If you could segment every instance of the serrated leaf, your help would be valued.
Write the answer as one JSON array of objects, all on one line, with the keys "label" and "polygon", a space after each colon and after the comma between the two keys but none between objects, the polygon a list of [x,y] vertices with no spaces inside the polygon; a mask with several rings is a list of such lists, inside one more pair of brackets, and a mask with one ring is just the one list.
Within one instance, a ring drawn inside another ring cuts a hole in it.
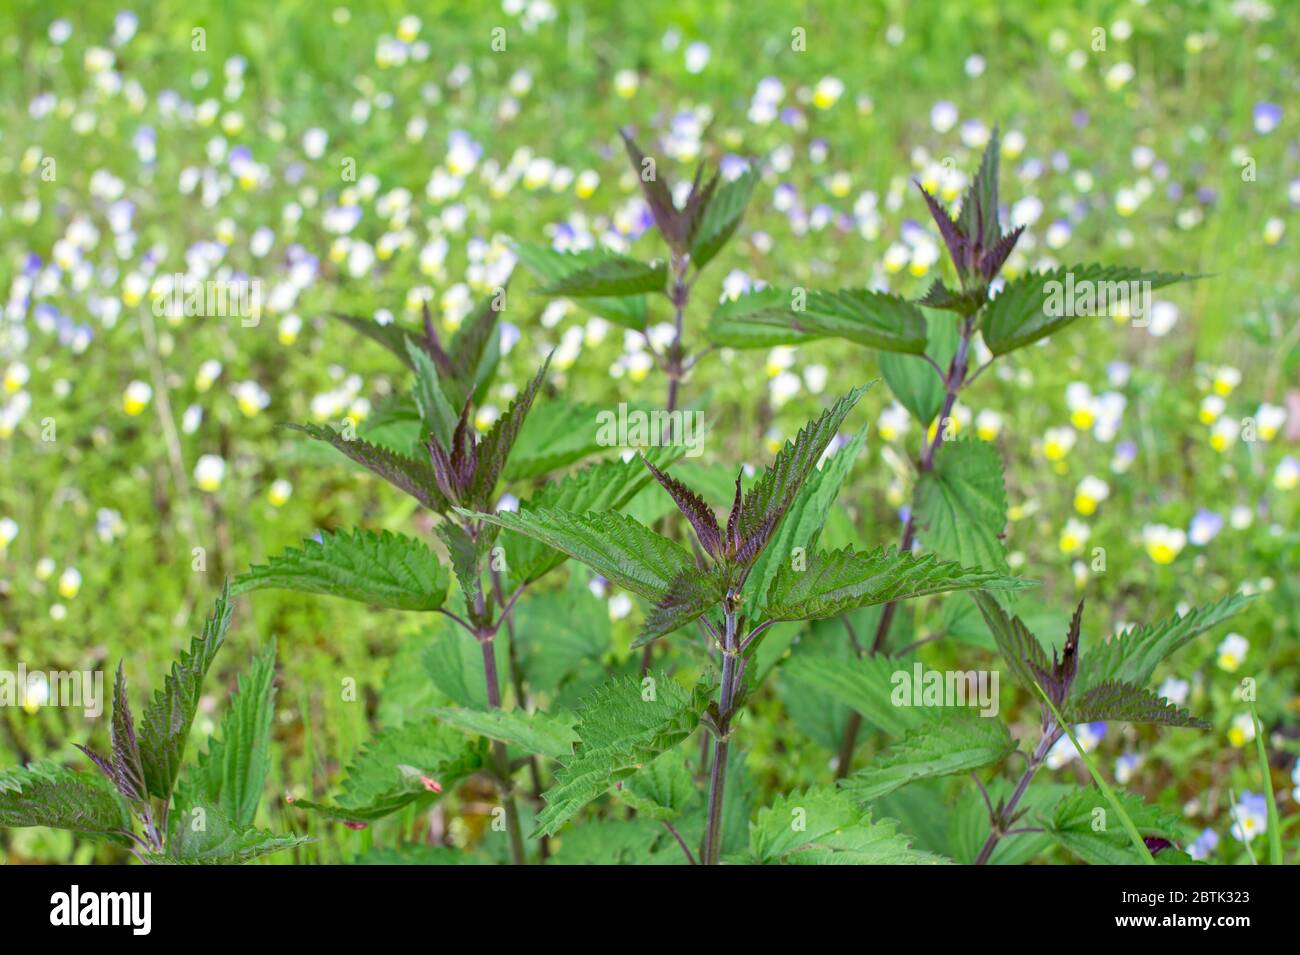
[{"label": "serrated leaf", "polygon": [[776,288],[763,288],[723,302],[716,308],[706,327],[706,335],[711,343],[717,346],[744,349],[794,345],[817,340],[820,336],[814,333],[796,330],[794,324],[797,314],[792,308],[793,299],[791,290]]},{"label": "serrated leaf", "polygon": [[[945,386],[941,377],[927,361],[916,355],[881,352],[879,356],[879,367],[892,393],[923,427],[927,427],[941,411],[945,395]],[[928,339],[925,352],[940,368],[947,369],[955,354],[958,345],[959,333],[957,321],[948,315],[931,315],[927,317]]]},{"label": "serrated leaf", "polygon": [[[465,319],[457,330],[448,347],[448,356],[451,372],[441,384],[451,407],[459,407],[472,398],[475,402],[479,402],[500,358],[498,324],[503,301],[497,296],[503,295],[510,282],[512,275],[499,287],[483,297],[473,313]],[[455,415],[452,420],[454,428]]]},{"label": "serrated leaf", "polygon": [[615,584],[656,602],[661,599],[678,576],[696,567],[691,555],[677,544],[617,512],[591,512],[583,514],[546,507],[537,507],[516,512],[504,512],[493,515],[461,510],[463,514],[533,538],[579,561]]},{"label": "serrated leaf", "polygon": [[668,634],[694,621],[709,610],[720,605],[726,593],[727,583],[724,574],[717,567],[704,571],[692,568],[678,575],[647,616],[641,631],[632,645],[636,649],[660,637]]},{"label": "serrated leaf", "polygon": [[550,362],[549,355],[536,374],[511,403],[506,412],[499,417],[479,443],[477,449],[477,464],[470,487],[468,500],[483,508],[489,505],[496,486],[505,468],[515,442],[529,414],[538,391],[545,378]]},{"label": "serrated leaf", "polygon": [[615,679],[594,691],[578,710],[580,720],[576,728],[580,741],[573,757],[563,761],[554,785],[544,793],[546,808],[538,815],[536,835],[553,834],[582,807],[687,737],[698,725],[700,714],[707,704],[708,686],[700,683],[690,691],[660,672],[642,679],[633,675]]},{"label": "serrated leaf", "polygon": [[1068,723],[1106,722],[1113,721],[1206,729],[1210,729],[1210,724],[1193,716],[1187,711],[1147,689],[1124,683],[1108,682],[1097,685],[1073,699],[1063,714]]},{"label": "serrated leaf", "polygon": [[[1137,864],[1143,861],[1103,793],[1094,788],[1074,790],[1060,800],[1050,814],[1045,814],[1045,828],[1052,839],[1087,863],[1094,865],[1126,865]],[[1183,824],[1180,818],[1144,802],[1140,796],[1117,790],[1115,794],[1141,836],[1162,838],[1176,843],[1181,836]]]},{"label": "serrated leaf", "polygon": [[1241,594],[1234,594],[1213,604],[1198,608],[1180,616],[1176,614],[1157,624],[1134,627],[1104,643],[1097,644],[1082,656],[1078,675],[1073,685],[1071,699],[1075,699],[1095,687],[1108,682],[1119,682],[1141,687],[1147,683],[1159,663],[1197,637],[1233,616],[1245,605],[1249,598]]},{"label": "serrated leaf", "polygon": [[943,443],[934,456],[932,471],[920,474],[915,493],[915,508],[922,542],[942,557],[968,567],[980,567],[1005,573],[1008,568],[1005,547],[1001,539],[1008,517],[1001,459],[993,445],[977,439],[967,438]]},{"label": "serrated leaf", "polygon": [[416,385],[413,392],[421,420],[423,433],[432,435],[444,448],[450,446],[452,434],[456,427],[458,416],[444,392],[436,366],[423,348],[412,342],[407,342],[411,362],[416,374]]},{"label": "serrated leaf", "polygon": [[990,249],[995,245],[1000,235],[1000,228],[998,216],[998,185],[1000,150],[998,134],[995,128],[981,158],[980,166],[963,198],[956,225],[975,247]]},{"label": "serrated leaf", "polygon": [[582,253],[585,262],[582,266],[540,290],[540,294],[573,298],[594,298],[617,297],[663,291],[666,287],[668,272],[666,263],[661,261],[649,265],[630,258],[612,253],[603,253],[597,257]]},{"label": "serrated leaf", "polygon": [[994,355],[1001,355],[1029,345],[1060,330],[1076,321],[1079,316],[1071,313],[1078,310],[1073,301],[1066,301],[1067,279],[1073,283],[1073,288],[1092,288],[1098,300],[1104,291],[1108,303],[1129,302],[1128,286],[1118,284],[1131,282],[1150,283],[1151,290],[1202,277],[1197,275],[1178,273],[1149,272],[1129,267],[1082,264],[1061,267],[1045,272],[1032,272],[1008,283],[985,309],[982,327],[984,341]]},{"label": "serrated leaf", "polygon": [[311,839],[293,835],[279,835],[232,822],[220,808],[214,805],[200,805],[172,815],[166,853],[148,854],[145,860],[155,864],[208,865],[231,865],[244,864],[265,856],[307,844]]},{"label": "serrated leaf", "polygon": [[840,782],[840,786],[857,802],[866,804],[917,780],[965,772],[998,762],[1016,748],[1006,727],[999,719],[958,711],[944,714],[938,721],[915,730],[874,756],[870,765]]},{"label": "serrated leaf", "polygon": [[305,540],[301,549],[290,548],[264,565],[255,565],[236,578],[231,594],[238,595],[256,590],[275,588],[339,597],[389,609],[431,612],[439,609],[446,597],[449,579],[435,553],[418,540],[386,531],[378,533],[357,528],[350,536],[345,532],[322,532],[319,540]]},{"label": "serrated leaf", "polygon": [[898,736],[920,727],[935,718],[934,711],[924,708],[893,705],[894,673],[902,671],[910,672],[910,662],[880,655],[851,659],[821,653],[796,653],[782,665],[780,671],[782,679],[796,680],[816,688],[826,696],[850,707],[862,715],[866,721],[893,736]]},{"label": "serrated leaf", "polygon": [[530,714],[521,710],[478,710],[454,708],[438,708],[433,711],[434,718],[461,731],[484,736],[493,740],[498,740],[526,753],[554,758],[569,757],[578,738],[573,727],[576,717],[568,713],[553,715],[537,711]]},{"label": "serrated leaf", "polygon": [[1037,683],[1034,671],[1045,672],[1051,668],[1042,645],[1018,617],[1009,616],[992,595],[978,592],[972,595],[992,635],[1004,662],[1022,687],[1035,694]]},{"label": "serrated leaf", "polygon": [[819,417],[805,425],[793,440],[787,442],[771,464],[745,494],[736,515],[736,529],[741,543],[735,560],[743,566],[751,563],[761,554],[795,500],[844,420],[868,388],[869,384],[852,389]]},{"label": "serrated leaf", "polygon": [[1028,582],[992,571],[969,569],[955,563],[942,561],[934,554],[899,554],[894,546],[861,555],[850,548],[809,556],[806,569],[794,569],[790,562],[782,564],[769,590],[763,612],[766,617],[776,620],[812,620],[833,616],[851,609],[946,592],[979,589],[1013,590],[1028,586]]},{"label": "serrated leaf", "polygon": [[383,346],[399,358],[408,367],[413,368],[410,345],[429,355],[428,345],[421,336],[394,323],[382,324],[373,320],[337,312],[329,312],[328,316],[344,323],[359,333]]},{"label": "serrated leaf", "polygon": [[[592,261],[592,253],[563,252],[534,243],[514,242],[513,249],[519,260],[527,269],[544,282],[553,283],[562,281],[580,270]],[[582,307],[619,325],[636,330],[643,330],[646,326],[646,301],[644,293],[623,297],[611,297],[579,298],[575,300]]]},{"label": "serrated leaf", "polygon": [[838,337],[869,347],[886,351],[919,354],[925,350],[927,337],[924,314],[916,306],[899,296],[861,289],[846,289],[833,292],[813,291],[801,296],[787,290],[763,289],[722,304],[713,315],[706,333],[714,344],[730,347],[748,348],[800,343],[820,339]]},{"label": "serrated leaf", "polygon": [[24,767],[0,771],[0,828],[18,828],[41,826],[67,830],[97,839],[126,843],[125,833],[132,830],[131,813],[107,780],[94,772],[76,772],[43,760]]},{"label": "serrated leaf", "polygon": [[214,609],[199,635],[193,638],[188,651],[172,667],[162,689],[155,694],[141,721],[140,742],[144,778],[149,794],[163,800],[169,799],[180,769],[186,743],[201,695],[203,682],[216,654],[224,642],[231,620],[232,610],[229,598],[234,591],[227,582],[214,605]]},{"label": "serrated leaf", "polygon": [[348,438],[328,426],[290,424],[285,427],[302,432],[317,440],[328,443],[347,457],[411,496],[435,512],[440,513],[446,510],[447,502],[438,490],[433,467],[427,456],[412,457],[386,447],[378,446],[358,437]]},{"label": "serrated leaf", "polygon": [[814,550],[831,508],[867,440],[868,426],[864,426],[824,463],[808,480],[797,496],[768,546],[755,561],[744,588],[745,603],[751,615],[757,611],[772,582],[782,566],[790,561],[798,548],[806,553]]},{"label": "serrated leaf", "polygon": [[429,782],[436,782],[445,793],[482,766],[482,750],[454,728],[426,721],[419,721],[375,733],[348,769],[339,795],[331,804],[298,799],[293,805],[344,821],[370,822],[384,817],[414,803],[431,801],[437,794]]},{"label": "serrated leaf", "polygon": [[760,810],[751,828],[751,853],[763,864],[942,864],[947,861],[932,854],[912,849],[910,839],[898,831],[890,820],[875,822],[846,795],[831,788],[815,788],[777,798],[772,805]]},{"label": "serrated leaf", "polygon": [[[471,709],[485,710],[489,708],[484,668],[482,646],[469,632],[447,620],[439,620],[435,625],[431,642],[421,657],[422,669],[435,689],[452,702]],[[493,641],[499,679],[508,666],[507,641],[499,634]]]},{"label": "serrated leaf", "polygon": [[684,752],[679,748],[665,752],[626,779],[620,790],[620,797],[642,817],[658,820],[671,820],[680,817],[699,802],[699,789],[686,763]]},{"label": "serrated leaf", "polygon": [[728,242],[740,224],[758,178],[757,173],[748,168],[742,175],[716,188],[705,205],[702,215],[694,232],[690,255],[692,263],[697,270],[703,269]]},{"label": "serrated leaf", "polygon": [[269,770],[272,720],[274,715],[276,646],[273,640],[265,652],[239,677],[238,686],[217,734],[186,772],[177,789],[177,805],[188,807],[203,805],[214,806],[239,829],[252,826]]},{"label": "serrated leaf", "polygon": [[569,401],[561,398],[550,398],[532,411],[520,432],[504,472],[507,481],[530,479],[567,466],[602,450],[597,423],[601,408],[593,404]]}]

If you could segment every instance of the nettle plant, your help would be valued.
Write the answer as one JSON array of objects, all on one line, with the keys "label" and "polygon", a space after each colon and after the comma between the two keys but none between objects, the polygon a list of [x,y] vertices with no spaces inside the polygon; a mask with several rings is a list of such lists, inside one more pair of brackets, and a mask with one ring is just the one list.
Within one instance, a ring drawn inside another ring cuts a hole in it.
[{"label": "nettle plant", "polygon": [[207,673],[226,637],[232,614],[228,586],[217,600],[210,619],[172,669],[146,709],[138,731],[127,699],[124,667],[120,664],[115,679],[111,724],[111,748],[107,756],[78,744],[100,772],[78,772],[47,761],[0,773],[0,827],[40,826],[69,830],[81,836],[125,848],[145,864],[237,864],[298,846],[307,840],[260,830],[254,824],[269,766],[275,691],[275,646],[273,642],[242,676],[217,734],[193,762],[184,767],[183,758]]}]

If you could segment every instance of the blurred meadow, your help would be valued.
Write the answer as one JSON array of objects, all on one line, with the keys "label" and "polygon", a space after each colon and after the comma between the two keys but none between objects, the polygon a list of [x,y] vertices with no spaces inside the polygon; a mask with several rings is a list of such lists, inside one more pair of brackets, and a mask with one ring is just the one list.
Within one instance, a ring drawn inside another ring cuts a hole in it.
[{"label": "blurred meadow", "polygon": [[[697,351],[714,304],[758,285],[885,288],[917,298],[950,267],[913,179],[951,202],[964,190],[996,123],[1003,139],[1002,194],[1008,220],[1028,227],[1005,272],[1110,260],[1207,277],[1159,291],[1148,322],[1094,318],[1011,356],[964,394],[953,416],[961,430],[995,444],[1006,465],[1011,568],[1044,584],[1033,596],[1038,633],[1059,640],[1081,595],[1090,640],[1243,590],[1258,595],[1246,611],[1160,667],[1160,692],[1211,722],[1208,732],[1109,725],[1080,733],[1108,777],[1185,820],[1194,857],[1239,864],[1262,852],[1261,773],[1241,680],[1254,678],[1288,845],[1300,830],[1300,323],[1299,17],[1287,2],[863,2],[465,3],[7,2],[0,28],[0,668],[113,670],[122,658],[136,694],[152,691],[206,615],[222,580],[325,529],[431,529],[412,501],[278,424],[349,419],[380,434],[386,399],[408,386],[392,357],[323,315],[335,309],[417,327],[424,302],[447,334],[513,269],[513,240],[661,254],[616,130],[631,125],[678,182],[703,159],[733,176],[748,160],[762,176],[738,235],[694,292],[686,340]],[[281,661],[272,768],[259,822],[316,839],[276,862],[349,862],[394,844],[398,832],[436,834],[489,860],[506,854],[488,826],[494,791],[471,780],[432,810],[412,810],[358,832],[299,811],[286,800],[330,793],[370,732],[445,701],[424,670],[441,622],[278,591],[239,599],[229,639],[210,676],[191,750],[211,731],[239,670],[274,637]],[[763,350],[709,352],[683,384],[683,400],[714,422],[700,458],[687,464],[721,504],[736,461],[762,464],[832,397],[880,375],[874,353],[840,340]],[[601,408],[663,401],[667,386],[642,337],[570,302],[536,295],[537,280],[520,266],[510,284],[501,369],[475,424],[484,430],[554,348],[548,391]],[[552,692],[571,705],[604,673],[635,672],[642,603],[567,564],[518,605],[521,656],[548,639],[572,648]],[[896,543],[921,429],[879,384],[855,412],[870,436],[823,537],[828,546]],[[761,794],[829,780],[846,713],[776,673],[745,722],[748,778]],[[77,766],[73,743],[107,739],[107,720],[50,704],[36,684],[17,706],[0,707],[0,767],[42,757]],[[259,279],[266,299],[260,320],[155,316],[156,278],[179,273]],[[901,613],[902,643],[946,635],[924,649],[931,666],[987,664],[990,642],[957,596]],[[977,791],[921,784],[885,807],[928,849],[962,859],[961,835],[939,810],[948,802],[981,813]],[[10,862],[121,861],[125,854],[43,829],[0,831],[0,857]],[[1003,702],[1022,730],[1036,725],[1038,707],[1004,683]],[[839,627],[817,623],[785,638],[849,648]],[[1044,778],[1087,780],[1082,764],[1063,749]],[[662,344],[673,319],[666,300],[651,307],[648,336]],[[526,498],[532,477],[506,487]]]}]

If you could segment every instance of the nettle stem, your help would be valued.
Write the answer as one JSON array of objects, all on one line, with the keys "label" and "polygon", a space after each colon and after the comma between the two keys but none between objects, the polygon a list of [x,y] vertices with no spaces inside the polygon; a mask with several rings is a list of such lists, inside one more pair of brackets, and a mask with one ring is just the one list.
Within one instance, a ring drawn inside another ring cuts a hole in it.
[{"label": "nettle stem", "polygon": [[991,831],[976,860],[975,865],[985,865],[1003,836],[1014,834],[1008,828],[1012,821],[1016,807],[1024,795],[1031,781],[1052,747],[1063,733],[1055,724],[1055,720],[1048,719],[1044,726],[1043,735],[1032,754],[1028,759],[1026,767],[1010,798],[999,813],[990,812]]},{"label": "nettle stem", "polygon": [[723,658],[715,743],[711,768],[706,830],[701,855],[703,865],[717,865],[720,849],[720,838],[732,712],[741,669],[741,657],[736,633],[737,621],[735,606],[737,599],[728,593],[724,615],[725,623],[722,652]]},{"label": "nettle stem", "polygon": [[[512,862],[517,865],[526,864],[526,859],[518,811],[510,778],[510,764],[506,745],[497,739],[492,742],[492,751],[500,794],[505,813],[506,823],[510,844]],[[482,649],[485,678],[489,706],[493,709],[501,709],[501,696],[495,656],[495,645],[494,634],[489,633],[478,637]]]},{"label": "nettle stem", "polygon": [[[946,428],[945,423],[950,416],[958,395],[967,381],[971,342],[976,325],[976,316],[969,316],[963,320],[958,346],[945,377],[945,395],[933,441],[923,437],[923,445],[917,467],[920,474],[928,473],[933,470],[935,454],[944,441]],[[861,715],[853,710],[845,727],[837,759],[836,779],[845,778],[850,770],[862,721]],[[870,649],[872,655],[882,652],[898,605],[892,601],[883,606]],[[915,499],[904,524],[899,549],[903,554],[911,551],[915,537]]]}]

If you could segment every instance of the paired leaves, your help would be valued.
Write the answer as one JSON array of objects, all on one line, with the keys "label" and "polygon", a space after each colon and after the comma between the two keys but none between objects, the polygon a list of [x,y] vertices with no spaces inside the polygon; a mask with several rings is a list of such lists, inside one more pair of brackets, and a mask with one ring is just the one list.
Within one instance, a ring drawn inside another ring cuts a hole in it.
[{"label": "paired leaves", "polygon": [[124,843],[132,827],[129,809],[109,784],[95,773],[79,773],[48,762],[37,762],[26,767],[0,772],[0,826],[10,828],[41,826],[68,830],[99,839]]}]

